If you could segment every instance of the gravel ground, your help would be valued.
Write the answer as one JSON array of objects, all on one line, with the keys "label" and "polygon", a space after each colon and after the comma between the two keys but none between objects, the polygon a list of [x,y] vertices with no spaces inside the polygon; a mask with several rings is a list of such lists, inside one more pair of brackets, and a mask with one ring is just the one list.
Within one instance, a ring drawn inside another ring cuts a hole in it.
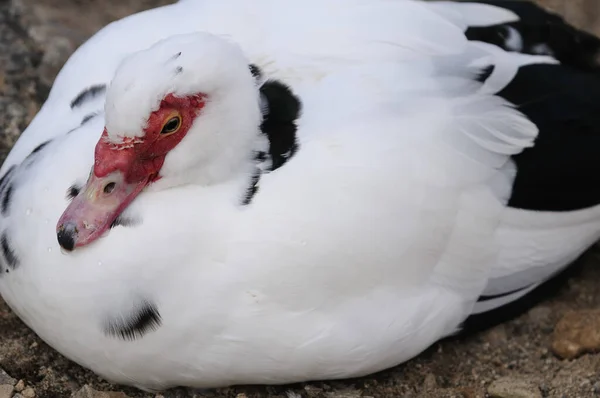
[{"label": "gravel ground", "polygon": [[[401,366],[362,379],[272,387],[240,387],[201,392],[179,389],[156,395],[108,384],[93,374],[65,359],[41,341],[0,301],[0,366],[5,372],[0,371],[0,398],[64,397],[89,398],[163,397],[168,398],[214,397],[349,398],[369,397],[482,398],[600,397],[600,354],[593,354],[600,351],[600,290],[596,286],[600,278],[600,248],[596,247],[583,257],[573,275],[547,299],[520,317],[478,334],[440,342],[415,359]],[[16,139],[38,110],[59,68],[73,50],[84,40],[108,22],[137,11],[170,2],[166,0],[0,0],[0,132],[0,162],[4,159]],[[600,34],[600,0],[538,0],[544,4],[563,14],[573,23]]]}]

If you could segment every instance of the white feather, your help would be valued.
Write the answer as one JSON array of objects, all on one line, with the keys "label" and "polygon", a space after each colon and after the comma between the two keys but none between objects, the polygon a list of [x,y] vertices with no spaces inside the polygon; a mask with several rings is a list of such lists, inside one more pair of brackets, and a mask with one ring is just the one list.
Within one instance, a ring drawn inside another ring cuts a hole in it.
[{"label": "white feather", "polygon": [[519,21],[518,15],[507,9],[487,4],[479,3],[448,1],[431,1],[430,6],[434,11],[438,12],[453,21],[466,30],[467,27],[483,27],[504,24]]}]

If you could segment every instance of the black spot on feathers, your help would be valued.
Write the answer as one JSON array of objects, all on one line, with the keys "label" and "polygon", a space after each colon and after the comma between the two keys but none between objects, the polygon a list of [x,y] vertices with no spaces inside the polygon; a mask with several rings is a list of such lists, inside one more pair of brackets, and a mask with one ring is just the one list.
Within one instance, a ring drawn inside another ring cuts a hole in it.
[{"label": "black spot on feathers", "polygon": [[51,140],[48,140],[40,144],[36,147],[33,150],[29,156],[33,155],[34,154],[38,153],[44,148],[45,148],[48,143],[50,143]]},{"label": "black spot on feathers", "polygon": [[493,72],[495,68],[492,64],[482,69],[477,77],[477,81],[481,83],[485,82],[491,75]]},{"label": "black spot on feathers", "polygon": [[82,106],[85,103],[95,98],[100,95],[104,94],[106,90],[106,84],[99,84],[97,85],[93,85],[87,88],[80,93],[72,100],[70,105],[72,109]]},{"label": "black spot on feathers", "polygon": [[266,160],[267,158],[267,156],[266,152],[262,151],[257,151],[255,155],[254,160],[258,162],[262,162]]},{"label": "black spot on feathers", "polygon": [[157,305],[148,300],[142,300],[137,306],[134,311],[127,316],[117,316],[108,320],[104,328],[104,333],[108,336],[127,341],[132,341],[142,337],[149,332],[157,330],[163,323]]},{"label": "black spot on feathers", "polygon": [[68,188],[66,196],[67,199],[70,200],[74,199],[79,193],[81,189],[80,185],[74,184]]},{"label": "black spot on feathers", "polygon": [[257,66],[253,64],[250,64],[249,67],[251,74],[256,78],[254,79],[258,80],[262,78],[262,73],[261,69]]},{"label": "black spot on feathers", "polygon": [[268,138],[269,144],[268,154],[271,159],[272,163],[270,171],[276,170],[292,158],[298,149],[298,145],[296,137],[297,126],[295,121],[299,118],[301,111],[301,103],[298,97],[294,95],[291,89],[286,85],[278,81],[269,80],[261,86],[260,91],[267,103],[267,108],[261,126],[262,133]]},{"label": "black spot on feathers", "polygon": [[7,216],[9,212],[9,208],[11,201],[12,197],[13,187],[12,183],[9,183],[6,189],[4,190],[1,205],[1,209],[2,215]]},{"label": "black spot on feathers", "polygon": [[261,172],[258,168],[253,175],[252,175],[250,183],[246,191],[245,197],[244,198],[242,202],[242,205],[249,205],[251,202],[253,198],[258,191],[259,187],[258,186],[258,182],[260,181],[261,173]]},{"label": "black spot on feathers", "polygon": [[12,178],[12,176],[16,169],[16,165],[12,165],[6,172],[2,178],[0,178],[0,191],[2,191],[5,187],[6,186],[8,181]]},{"label": "black spot on feathers", "polygon": [[34,162],[36,157],[42,153],[43,151],[51,141],[52,140],[48,140],[44,142],[43,142],[33,149],[31,153],[26,157],[23,163],[26,169],[27,168],[31,166]]},{"label": "black spot on feathers", "polygon": [[12,165],[5,174],[0,180],[0,195],[2,199],[1,202],[1,211],[4,216],[8,215],[13,192],[13,188],[12,177],[16,169],[16,165]]},{"label": "black spot on feathers", "polygon": [[[547,10],[529,1],[513,0],[475,0],[474,2],[489,4],[510,10],[517,14],[521,20],[510,23],[480,27],[469,27],[466,32],[466,36],[471,40],[481,41],[496,45],[508,51],[516,51],[528,54],[543,55],[551,55],[557,59],[563,64],[572,66],[584,71],[600,72],[600,39],[567,23],[562,17]],[[521,48],[515,48],[515,41],[508,40],[511,33],[520,35],[518,42]]]},{"label": "black spot on feathers", "polygon": [[133,218],[122,216],[124,215],[120,215],[111,223],[110,227],[111,229],[116,227],[118,226],[129,227],[136,226],[142,223],[140,222],[142,221]]},{"label": "black spot on feathers", "polygon": [[82,122],[81,120],[80,126],[82,126],[100,114],[99,112],[93,112],[95,113],[91,113],[83,117]]},{"label": "black spot on feathers", "polygon": [[12,247],[8,236],[5,231],[0,238],[0,244],[5,261],[9,268],[13,270],[17,268],[19,264],[19,260],[15,253],[14,249]]}]

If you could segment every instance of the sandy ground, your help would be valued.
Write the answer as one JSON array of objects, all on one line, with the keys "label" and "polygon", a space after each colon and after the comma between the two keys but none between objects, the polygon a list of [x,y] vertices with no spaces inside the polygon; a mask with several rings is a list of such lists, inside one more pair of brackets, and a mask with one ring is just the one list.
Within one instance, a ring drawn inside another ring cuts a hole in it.
[{"label": "sandy ground", "polygon": [[[600,354],[594,354],[600,347],[600,292],[596,285],[600,279],[600,249],[593,249],[584,257],[575,273],[547,299],[520,317],[478,334],[438,343],[412,361],[381,373],[360,379],[273,387],[238,387],[198,393],[184,389],[165,392],[163,397],[234,397],[238,398],[267,397],[353,398],[364,397],[450,397],[481,398],[485,397],[524,398],[556,397],[561,398],[600,396]],[[14,141],[36,113],[45,97],[56,73],[69,54],[84,40],[106,23],[134,12],[168,2],[164,0],[11,0],[1,0],[0,5],[0,129],[0,161],[4,159]],[[0,373],[0,398],[63,397],[96,398],[155,397],[138,391],[109,384],[61,356],[37,338],[4,304],[0,301],[0,366],[7,374]],[[539,0],[544,4],[563,14],[573,23],[600,34],[600,0]],[[554,352],[569,354],[573,359],[560,359]]]}]

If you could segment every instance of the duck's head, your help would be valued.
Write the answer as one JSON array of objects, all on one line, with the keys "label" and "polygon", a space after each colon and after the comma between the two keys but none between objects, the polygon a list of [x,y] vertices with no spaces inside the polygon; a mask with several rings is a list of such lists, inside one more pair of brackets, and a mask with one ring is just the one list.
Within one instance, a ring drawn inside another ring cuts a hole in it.
[{"label": "duck's head", "polygon": [[94,164],[86,184],[66,209],[58,221],[57,232],[60,245],[67,250],[86,245],[99,238],[126,207],[148,186],[159,189],[185,184],[210,184],[225,180],[241,170],[247,164],[261,119],[258,91],[247,60],[239,47],[222,38],[210,34],[195,33],[173,37],[159,42],[146,50],[135,53],[124,60],[117,70],[107,92],[105,107],[105,128],[96,146]]}]

